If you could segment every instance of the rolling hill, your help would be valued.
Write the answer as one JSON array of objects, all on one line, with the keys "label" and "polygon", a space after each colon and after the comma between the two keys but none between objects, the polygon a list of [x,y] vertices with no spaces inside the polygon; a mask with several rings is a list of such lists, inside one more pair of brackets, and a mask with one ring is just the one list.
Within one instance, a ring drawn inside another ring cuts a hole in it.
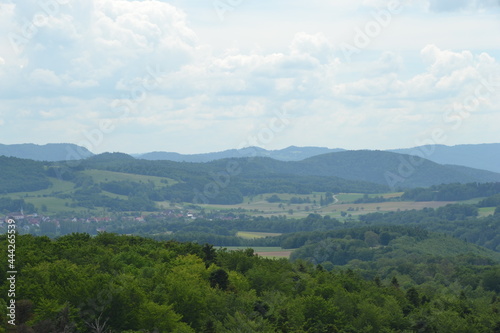
[{"label": "rolling hill", "polygon": [[[266,157],[222,159],[204,163],[142,160],[123,153],[106,153],[90,157],[72,168],[66,163],[48,162],[44,163],[10,157],[1,157],[0,165],[6,177],[0,186],[0,193],[8,193],[46,189],[54,178],[74,182],[76,186],[84,186],[87,192],[80,192],[80,199],[91,200],[92,191],[115,189],[115,194],[135,193],[139,189],[148,193],[149,200],[163,201],[233,204],[241,203],[244,197],[267,193],[281,193],[308,194],[314,192],[344,193],[348,192],[365,193],[382,193],[390,190],[411,188],[453,183],[500,182],[500,174],[492,172],[459,166],[441,165],[425,159],[415,159],[413,156],[381,151],[345,151],[314,156],[301,161],[281,161]],[[95,185],[99,188],[92,187],[92,181],[84,174],[84,170],[97,170],[94,172],[118,172],[131,175],[130,180],[123,179],[117,182],[106,181]],[[169,179],[164,186],[157,187],[138,183],[133,175],[155,176]]]},{"label": "rolling hill", "polygon": [[425,187],[445,183],[494,182],[500,181],[500,174],[482,170],[458,166],[443,165],[424,159],[417,159],[409,155],[400,154],[382,151],[347,151],[316,156],[299,162],[302,167],[303,173],[327,176],[334,175],[341,178],[361,180],[388,185],[393,188]]},{"label": "rolling hill", "polygon": [[[448,146],[443,145],[421,146],[412,148],[387,150],[385,151],[390,152],[418,156],[422,156],[429,160],[442,165],[455,165],[484,170],[500,173],[500,142],[490,144],[479,144]],[[268,150],[257,147],[251,147],[199,154],[182,154],[174,152],[153,152],[130,155],[134,158],[148,160],[165,160],[177,162],[190,162],[197,163],[208,162],[230,158],[241,158],[266,157],[281,161],[301,161],[312,157],[329,153],[345,152],[347,150],[338,148],[334,149],[323,147],[303,147],[292,146],[277,150]],[[58,161],[82,159],[95,155],[83,147],[71,144],[60,143],[43,145],[27,144],[18,144],[10,145],[0,144],[0,155],[43,161]]]},{"label": "rolling hill", "polygon": [[229,182],[233,185],[242,179],[255,182],[264,180],[271,183],[278,179],[298,183],[306,177],[331,178],[376,184],[396,188],[403,188],[424,187],[446,183],[495,182],[500,182],[500,174],[487,171],[458,166],[441,165],[425,159],[417,159],[413,156],[381,151],[346,151],[319,155],[300,161],[280,161],[266,157],[224,159],[203,163],[195,163],[164,161],[133,160],[129,158],[121,162],[119,160],[97,163],[96,159],[92,158],[87,161],[88,168],[104,168],[109,170],[167,177],[175,175],[186,181],[197,178],[198,181],[204,179],[213,179],[214,175],[226,173],[228,165],[234,164],[239,171],[237,175],[230,177]]},{"label": "rolling hill", "polygon": [[[500,174],[487,171],[458,166],[441,165],[425,159],[417,160],[413,156],[381,151],[343,151],[345,152],[330,153],[316,156],[300,161],[291,161],[287,162],[273,160],[266,158],[240,159],[238,161],[242,169],[242,176],[262,177],[267,174],[284,174],[298,176],[336,177],[344,179],[367,182],[388,186],[392,188],[403,188],[424,187],[446,183],[493,182],[500,182]],[[219,165],[219,169],[223,167],[223,161],[213,161],[209,165]]]}]

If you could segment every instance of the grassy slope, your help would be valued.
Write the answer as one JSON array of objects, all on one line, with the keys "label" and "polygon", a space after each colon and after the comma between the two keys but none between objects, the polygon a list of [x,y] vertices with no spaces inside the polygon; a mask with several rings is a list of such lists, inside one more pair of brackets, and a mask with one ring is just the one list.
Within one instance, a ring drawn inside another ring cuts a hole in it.
[{"label": "grassy slope", "polygon": [[[163,177],[149,176],[109,171],[92,169],[83,171],[83,173],[92,177],[95,183],[107,182],[116,181],[129,181],[146,183],[150,181],[154,183],[156,187],[157,186],[173,185],[178,182],[172,179]],[[162,180],[167,180],[168,184],[161,183]]]},{"label": "grassy slope", "polygon": [[[64,181],[56,178],[48,177],[52,185],[47,189],[29,192],[17,192],[0,195],[0,197],[21,198],[27,202],[34,204],[37,209],[41,212],[42,205],[46,206],[48,211],[42,213],[51,214],[67,211],[87,211],[87,208],[77,207],[73,208],[68,206],[72,203],[72,199],[61,199],[54,196],[58,194],[72,194],[74,190],[74,183],[68,181]],[[91,177],[95,183],[115,181],[130,181],[146,183],[151,181],[157,186],[170,186],[178,182],[174,180],[162,177],[148,176],[108,171],[91,169],[81,172]],[[101,193],[113,198],[118,198],[126,200],[128,196],[119,195],[105,191]],[[168,184],[162,183],[161,180],[167,180]],[[95,209],[90,211],[98,212],[101,209]]]}]

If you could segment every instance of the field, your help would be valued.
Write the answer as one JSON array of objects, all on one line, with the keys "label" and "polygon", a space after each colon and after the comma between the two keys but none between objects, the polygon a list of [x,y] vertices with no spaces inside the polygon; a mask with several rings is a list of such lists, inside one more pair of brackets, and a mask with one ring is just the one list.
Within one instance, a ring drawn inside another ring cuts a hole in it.
[{"label": "field", "polygon": [[[53,197],[57,194],[71,194],[74,188],[74,184],[68,181],[65,181],[54,178],[50,178],[52,185],[47,189],[30,192],[19,192],[2,195],[0,197],[9,197],[15,199],[24,199],[25,202],[33,204],[40,212],[50,215],[50,213],[58,213],[64,211],[78,211],[76,212],[87,210],[84,208],[74,208],[68,207],[72,200]],[[47,212],[43,212],[42,207],[47,207]]]},{"label": "field", "polygon": [[[355,200],[362,198],[364,194],[356,193],[341,193],[333,196],[337,201],[327,206],[322,207],[318,204],[323,193],[318,192],[308,195],[285,194],[279,193],[269,193],[251,197],[245,197],[244,203],[233,205],[200,205],[204,208],[210,210],[225,210],[236,209],[245,210],[246,214],[255,215],[268,216],[284,215],[288,218],[302,218],[307,216],[312,213],[317,213],[323,215],[327,215],[340,220],[347,218],[354,218],[359,215],[374,212],[386,212],[402,210],[410,210],[414,209],[419,210],[425,208],[437,208],[456,202],[450,201],[432,201],[424,202],[402,201],[393,201],[377,203],[365,203],[353,204]],[[285,202],[270,203],[265,199],[275,194],[277,195],[284,201],[288,201],[293,197],[305,199],[309,199],[310,203],[292,204]],[[392,192],[394,193],[373,194],[369,197],[380,196],[387,198],[400,197],[402,192]]]},{"label": "field", "polygon": [[486,207],[482,208],[479,208],[479,215],[480,217],[489,216],[494,214],[496,208],[494,207]]},{"label": "field", "polygon": [[[83,173],[92,177],[95,183],[107,182],[116,181],[129,181],[142,183],[153,182],[157,186],[173,185],[178,182],[170,178],[151,176],[132,174],[117,172],[101,170],[84,170]],[[163,181],[167,181],[167,184],[161,182]]]},{"label": "field", "polygon": [[254,239],[268,237],[280,236],[282,234],[280,233],[275,233],[257,232],[253,232],[239,231],[238,233],[237,231],[237,236],[241,238],[248,239]]},{"label": "field", "polygon": [[[280,247],[252,247],[257,255],[268,258],[289,258],[290,256],[293,251],[293,249],[283,249]],[[250,247],[224,247],[227,249],[231,251],[238,250],[243,250],[248,248]]]},{"label": "field", "polygon": [[[48,189],[30,192],[19,192],[0,195],[0,197],[7,197],[15,199],[24,199],[25,202],[33,204],[42,214],[49,215],[56,214],[61,212],[70,211],[76,212],[89,211],[87,208],[79,207],[70,207],[72,200],[55,197],[57,195],[72,194],[74,190],[74,183],[50,177],[52,184]],[[81,172],[92,177],[93,181],[97,183],[115,181],[131,181],[144,183],[151,182],[156,186],[169,186],[178,182],[169,178],[150,176],[139,175],[100,170],[86,170]],[[102,194],[115,198],[126,200],[128,197],[124,195],[119,195],[102,190]],[[104,209],[89,209],[94,213],[104,212]],[[47,208],[46,212],[41,208]]]}]

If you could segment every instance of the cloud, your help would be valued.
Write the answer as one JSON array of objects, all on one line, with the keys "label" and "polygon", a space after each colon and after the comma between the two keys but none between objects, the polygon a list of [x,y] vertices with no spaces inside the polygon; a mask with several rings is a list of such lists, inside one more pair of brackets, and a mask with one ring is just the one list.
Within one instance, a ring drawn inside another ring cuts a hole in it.
[{"label": "cloud", "polygon": [[486,10],[494,8],[499,8],[500,4],[498,0],[429,0],[429,10],[436,12],[442,12],[465,11],[471,11]]},{"label": "cloud", "polygon": [[440,75],[451,72],[455,70],[469,66],[473,64],[473,56],[470,51],[454,52],[447,50],[440,50],[437,46],[433,45],[427,45],[421,52],[422,59],[429,67],[430,72],[435,74]]},{"label": "cloud", "polygon": [[[355,147],[364,148],[388,146],[395,137],[409,145],[415,136],[435,123],[446,109],[461,104],[490,75],[500,75],[497,50],[493,37],[477,33],[483,30],[483,14],[467,19],[471,37],[445,33],[436,40],[436,31],[445,17],[446,32],[455,30],[463,19],[446,13],[486,8],[488,2],[475,1],[472,7],[461,2],[432,1],[426,9],[413,4],[392,20],[390,25],[348,64],[336,46],[358,25],[373,18],[370,13],[376,8],[386,8],[386,2],[377,0],[329,2],[318,0],[312,3],[296,0],[286,8],[286,18],[277,14],[285,1],[268,3],[270,21],[255,27],[256,4],[247,3],[232,10],[223,24],[215,16],[188,16],[192,11],[177,0],[177,6],[162,1],[80,0],[61,5],[39,25],[19,55],[15,54],[5,38],[0,40],[0,49],[5,50],[0,59],[0,109],[3,119],[9,119],[9,135],[12,139],[27,126],[35,131],[22,139],[37,142],[41,140],[81,142],[105,120],[112,121],[116,129],[103,137],[103,142],[95,145],[93,151],[116,150],[130,151],[161,150],[169,143],[172,150],[197,152],[233,148],[263,127],[281,110],[287,110],[290,124],[267,148],[290,144]],[[45,13],[36,0],[2,6],[0,13],[0,30],[22,34],[22,20],[31,21],[39,13]],[[472,116],[490,121],[494,120],[498,96],[480,99],[480,106]],[[489,50],[464,42],[481,38],[483,45],[492,45]],[[190,6],[205,8],[197,2],[189,1]],[[373,133],[373,140],[366,141],[366,133]],[[482,134],[477,130],[470,135]]]},{"label": "cloud", "polygon": [[292,42],[290,47],[292,55],[299,54],[311,56],[317,59],[322,63],[325,63],[332,59],[333,53],[333,47],[326,37],[321,33],[313,34],[315,35],[308,34],[304,32],[301,32],[296,34]]},{"label": "cloud", "polygon": [[44,7],[45,2],[31,1],[9,6],[10,11],[4,14],[8,23],[5,29],[22,40],[16,60],[25,59],[25,66],[11,67],[12,74],[16,73],[19,78],[25,77],[32,89],[25,88],[25,95],[37,95],[44,91],[35,89],[44,85],[57,86],[66,83],[61,93],[77,95],[81,93],[80,89],[93,88],[89,93],[98,91],[94,89],[99,87],[101,93],[105,91],[112,92],[119,81],[124,80],[132,81],[145,75],[149,66],[161,64],[164,71],[176,71],[196,56],[197,47],[196,36],[192,30],[188,28],[186,15],[179,9],[167,3],[156,1],[96,0],[92,1],[74,1],[62,4],[54,1],[55,6]]},{"label": "cloud", "polygon": [[31,72],[28,79],[30,84],[37,86],[45,87],[46,86],[60,86],[62,82],[61,80],[53,71],[45,69],[35,69],[35,70]]}]

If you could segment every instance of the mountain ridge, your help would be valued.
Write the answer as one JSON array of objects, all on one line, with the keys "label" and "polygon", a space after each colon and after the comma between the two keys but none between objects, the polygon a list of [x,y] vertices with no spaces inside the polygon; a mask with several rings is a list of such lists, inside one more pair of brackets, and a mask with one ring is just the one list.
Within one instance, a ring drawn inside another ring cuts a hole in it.
[{"label": "mountain ridge", "polygon": [[29,143],[23,144],[14,144],[10,145],[0,144],[0,155],[8,157],[13,157],[38,161],[47,161],[51,162],[62,161],[67,161],[83,159],[93,156],[94,154],[84,147],[68,143],[51,143],[43,145],[40,145]]},{"label": "mountain ridge", "polygon": [[[454,165],[500,173],[500,143],[486,143],[484,144],[471,144],[451,146],[441,145],[427,145],[410,148],[379,150],[389,152],[418,156],[442,165]],[[192,162],[196,163],[207,162],[228,158],[261,157],[267,157],[281,161],[301,161],[312,157],[330,153],[337,153],[349,151],[341,148],[332,148],[308,146],[304,147],[290,146],[282,149],[268,150],[258,147],[250,147],[198,154],[184,154],[173,152],[158,151],[141,154],[129,154],[137,159],[152,160],[165,160],[177,162]],[[59,143],[45,145],[25,144],[8,145],[0,144],[0,155],[29,159],[39,161],[59,161],[84,159],[95,155],[84,147],[71,144]]]},{"label": "mountain ridge", "polygon": [[388,150],[392,152],[401,153],[412,155],[421,156],[440,164],[446,164],[461,165],[473,168],[486,170],[496,172],[500,172],[500,143],[485,143],[483,144],[466,144],[450,146],[442,145],[427,145],[410,148]]}]

